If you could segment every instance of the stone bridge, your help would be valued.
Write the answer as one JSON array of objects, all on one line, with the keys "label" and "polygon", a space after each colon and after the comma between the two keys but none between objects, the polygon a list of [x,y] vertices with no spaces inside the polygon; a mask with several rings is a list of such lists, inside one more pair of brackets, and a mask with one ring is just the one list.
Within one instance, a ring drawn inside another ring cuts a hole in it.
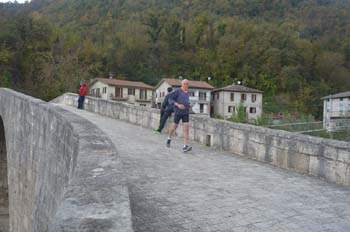
[{"label": "stone bridge", "polygon": [[77,95],[66,94],[48,103],[5,89],[0,90],[0,231],[142,231],[176,232],[183,231],[350,231],[350,143],[329,140],[195,116],[191,117],[191,138],[194,150],[186,155],[181,152],[181,127],[170,149],[165,147],[166,134],[154,135],[150,129],[156,128],[159,118],[158,110],[139,107],[92,98],[86,98],[86,110],[75,109]]}]

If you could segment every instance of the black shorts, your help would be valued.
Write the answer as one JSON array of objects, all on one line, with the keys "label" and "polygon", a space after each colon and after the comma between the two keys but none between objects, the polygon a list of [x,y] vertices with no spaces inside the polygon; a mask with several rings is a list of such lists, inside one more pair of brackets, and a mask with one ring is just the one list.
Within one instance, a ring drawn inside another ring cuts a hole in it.
[{"label": "black shorts", "polygon": [[180,119],[181,119],[183,123],[189,122],[189,115],[187,114],[183,115],[179,115],[175,114],[174,117],[174,122],[175,124],[179,124]]}]

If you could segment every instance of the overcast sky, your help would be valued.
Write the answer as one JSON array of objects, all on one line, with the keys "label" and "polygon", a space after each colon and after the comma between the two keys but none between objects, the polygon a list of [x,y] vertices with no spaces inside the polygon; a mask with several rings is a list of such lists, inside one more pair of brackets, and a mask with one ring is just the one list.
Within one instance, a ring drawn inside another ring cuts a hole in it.
[{"label": "overcast sky", "polygon": [[[1,3],[8,2],[14,2],[14,0],[0,0]],[[27,1],[30,2],[30,0],[17,0],[18,3],[23,3]]]}]

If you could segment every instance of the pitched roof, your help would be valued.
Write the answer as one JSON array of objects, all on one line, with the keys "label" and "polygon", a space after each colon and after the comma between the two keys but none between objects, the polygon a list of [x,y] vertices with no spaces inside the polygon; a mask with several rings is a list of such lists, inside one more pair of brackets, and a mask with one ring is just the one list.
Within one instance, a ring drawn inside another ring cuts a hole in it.
[{"label": "pitched roof", "polygon": [[346,91],[346,92],[339,93],[331,95],[321,98],[322,99],[330,99],[339,98],[346,97],[350,97],[350,91]]},{"label": "pitched roof", "polygon": [[97,78],[93,79],[90,85],[90,86],[94,84],[95,82],[99,81],[109,85],[116,86],[120,86],[131,87],[149,89],[153,89],[153,87],[142,82],[133,81],[121,80],[105,78]]},{"label": "pitched roof", "polygon": [[241,92],[258,93],[263,93],[263,91],[247,87],[240,85],[233,85],[235,84],[227,86],[226,86],[222,88],[219,88],[212,91],[215,92],[224,91],[235,92]]},{"label": "pitched roof", "polygon": [[[200,81],[189,80],[189,88],[207,89],[213,89],[215,88],[206,82]],[[164,81],[173,87],[181,87],[181,80],[178,79],[164,78],[156,85],[155,89],[159,87]]]}]

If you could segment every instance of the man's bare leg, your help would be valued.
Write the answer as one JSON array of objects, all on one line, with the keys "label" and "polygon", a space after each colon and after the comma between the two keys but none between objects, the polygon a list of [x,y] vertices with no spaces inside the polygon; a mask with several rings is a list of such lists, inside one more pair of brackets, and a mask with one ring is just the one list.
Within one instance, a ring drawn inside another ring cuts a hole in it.
[{"label": "man's bare leg", "polygon": [[167,138],[166,146],[169,147],[170,147],[172,137],[175,131],[178,126],[178,124],[173,123],[169,131],[168,140]]},{"label": "man's bare leg", "polygon": [[183,124],[183,131],[184,135],[183,133],[184,139],[184,145],[188,145],[189,137],[189,124],[190,123],[186,122],[184,123]]},{"label": "man's bare leg", "polygon": [[178,124],[173,123],[170,129],[169,133],[168,138],[172,139],[172,137],[174,133],[178,126]]}]

